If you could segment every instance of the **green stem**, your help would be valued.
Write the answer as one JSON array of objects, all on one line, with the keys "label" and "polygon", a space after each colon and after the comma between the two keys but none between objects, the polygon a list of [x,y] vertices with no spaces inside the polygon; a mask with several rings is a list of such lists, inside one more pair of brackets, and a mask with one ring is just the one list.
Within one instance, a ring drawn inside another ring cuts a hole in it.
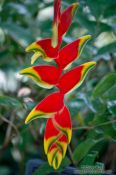
[{"label": "green stem", "polygon": [[83,130],[84,129],[89,130],[97,128],[97,127],[102,126],[108,125],[116,122],[116,119],[109,121],[96,125],[92,126],[86,126],[78,127],[74,127],[71,129],[76,130]]}]

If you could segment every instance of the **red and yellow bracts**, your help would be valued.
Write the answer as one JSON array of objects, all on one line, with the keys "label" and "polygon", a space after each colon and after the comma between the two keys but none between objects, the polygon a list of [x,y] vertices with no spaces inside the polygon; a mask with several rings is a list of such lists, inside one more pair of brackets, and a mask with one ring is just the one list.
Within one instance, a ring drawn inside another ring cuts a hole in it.
[{"label": "red and yellow bracts", "polygon": [[34,54],[31,59],[32,64],[40,57],[46,61],[50,61],[54,60],[57,66],[47,65],[39,65],[30,67],[20,71],[21,74],[26,75],[36,82],[40,86],[44,88],[49,89],[55,86],[59,90],[49,95],[45,98],[30,112],[25,121],[26,124],[37,118],[47,118],[47,122],[45,130],[44,139],[44,149],[48,159],[49,165],[54,167],[54,169],[58,169],[66,153],[67,147],[71,140],[72,134],[72,126],[71,122],[70,113],[68,109],[64,103],[64,96],[68,93],[77,88],[81,85],[85,78],[88,72],[95,66],[96,62],[93,61],[85,63],[74,68],[64,73],[64,69],[65,69],[73,62],[80,57],[84,44],[92,37],[89,35],[83,36],[79,38],[60,49],[62,41],[63,35],[66,33],[70,26],[75,12],[79,4],[74,3],[62,12],[61,11],[61,0],[54,0],[54,14],[53,29],[52,38],[43,39],[35,42],[28,46],[26,49],[27,52],[34,51]]},{"label": "red and yellow bracts", "polygon": [[41,57],[46,61],[51,61],[56,58],[58,57],[60,47],[62,42],[62,38],[65,33],[66,33],[70,26],[72,21],[72,19],[78,6],[78,3],[75,3],[73,4],[62,12],[61,11],[60,9],[61,5],[61,0],[54,0],[54,14],[53,31],[53,35],[52,39],[50,38],[39,40],[33,43],[26,48],[26,52],[34,51],[34,54],[31,59],[31,64],[32,64],[39,58],[37,57]]},{"label": "red and yellow bracts", "polygon": [[65,156],[67,148],[67,145],[70,143],[72,135],[72,127],[71,122],[70,115],[69,111],[65,105],[60,111],[55,114],[53,118],[48,119],[46,126],[44,137],[44,146],[45,154],[47,155],[49,164],[54,167],[54,169],[60,168],[59,167],[60,165],[62,160]]},{"label": "red and yellow bracts", "polygon": [[20,74],[23,74],[33,79],[39,86],[49,89],[51,88],[55,85],[56,85],[59,79],[61,74],[61,70],[54,66],[46,65],[40,65],[36,66],[30,67],[20,71]]}]

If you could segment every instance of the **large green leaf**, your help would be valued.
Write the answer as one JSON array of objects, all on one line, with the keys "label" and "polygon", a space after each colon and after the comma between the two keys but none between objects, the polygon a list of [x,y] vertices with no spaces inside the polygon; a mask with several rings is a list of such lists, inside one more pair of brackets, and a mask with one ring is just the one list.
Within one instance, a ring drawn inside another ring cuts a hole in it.
[{"label": "large green leaf", "polygon": [[107,94],[107,91],[113,87],[116,83],[116,73],[111,73],[107,75],[97,84],[98,85],[94,88],[93,92],[93,96],[94,98],[98,97],[102,97],[106,92]]},{"label": "large green leaf", "polygon": [[86,155],[86,156],[81,163],[80,166],[83,165],[94,165],[95,160],[98,155],[98,152],[94,151],[90,153]]},{"label": "large green leaf", "polygon": [[78,145],[77,145],[76,149],[75,149],[73,154],[73,158],[77,163],[81,161],[88,153],[92,148],[93,146],[97,144],[97,141],[92,139],[88,139],[84,141]]}]

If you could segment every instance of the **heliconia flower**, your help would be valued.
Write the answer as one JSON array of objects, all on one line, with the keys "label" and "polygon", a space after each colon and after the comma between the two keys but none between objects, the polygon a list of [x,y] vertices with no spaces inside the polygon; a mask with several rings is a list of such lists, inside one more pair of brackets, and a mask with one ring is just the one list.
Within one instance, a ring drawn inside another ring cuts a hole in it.
[{"label": "heliconia flower", "polygon": [[73,17],[78,6],[78,3],[74,3],[62,12],[61,11],[61,0],[54,0],[54,12],[53,31],[52,38],[43,39],[35,42],[29,45],[26,49],[27,52],[33,51],[34,53],[31,59],[31,65],[40,57],[46,61],[50,61],[54,59],[57,65],[57,67],[49,65],[43,65],[33,66],[20,71],[20,73],[28,76],[34,80],[41,87],[49,89],[56,85],[59,91],[53,93],[44,98],[29,114],[25,120],[25,124],[26,124],[37,118],[48,118],[45,130],[44,139],[44,149],[48,159],[49,164],[55,169],[58,169],[66,153],[68,144],[70,143],[72,135],[72,126],[71,122],[70,113],[68,109],[64,103],[64,97],[65,95],[81,85],[85,78],[88,72],[95,66],[96,62],[93,61],[80,65],[65,73],[64,74],[64,70],[74,61],[79,57],[82,51],[84,45],[88,40],[92,36],[88,35],[84,36],[77,39],[71,43],[67,45],[61,49],[60,48],[62,41],[63,36],[69,28],[71,24]]},{"label": "heliconia flower", "polygon": [[62,48],[59,52],[59,54],[58,59],[55,60],[59,67],[63,69],[70,65],[73,61],[79,57],[85,44],[91,37],[90,35],[86,35],[86,36],[81,37],[71,43],[70,43]]},{"label": "heliconia flower", "polygon": [[58,29],[58,37],[60,38],[61,37],[66,33],[70,26],[74,15],[77,9],[78,5],[78,3],[74,3],[66,9],[61,13],[60,21]]},{"label": "heliconia flower", "polygon": [[37,57],[41,57],[46,61],[50,61],[57,57],[58,56],[58,52],[62,41],[60,40],[62,39],[59,39],[57,47],[53,48],[52,46],[52,42],[50,38],[46,38],[48,39],[43,39],[35,42],[31,44],[26,48],[26,52],[28,52],[33,51],[34,53],[34,54],[31,59],[31,64],[32,64],[39,58]]},{"label": "heliconia flower", "polygon": [[52,31],[53,29],[52,42],[52,46],[55,47],[58,45],[58,28],[60,20],[61,10],[61,0],[54,0],[54,16],[53,27]]},{"label": "heliconia flower", "polygon": [[61,71],[57,68],[55,66],[47,65],[38,65],[40,66],[36,66],[30,67],[20,71],[20,74],[23,74],[28,76],[34,80],[38,85],[44,88],[50,89],[51,88],[57,83],[59,78],[61,74]]},{"label": "heliconia flower", "polygon": [[55,168],[53,169],[58,169],[60,165],[62,160],[65,156],[67,148],[67,146],[70,142],[72,135],[72,127],[69,110],[68,110],[66,106],[64,106],[63,109],[56,114],[55,114],[53,118],[48,119],[46,126],[44,137],[44,148],[45,152],[47,155],[49,164]]},{"label": "heliconia flower", "polygon": [[81,85],[84,80],[84,79],[88,72],[90,70],[95,66],[96,62],[92,61],[93,62],[88,62],[79,66],[78,66],[67,72],[61,77],[57,86],[60,90],[61,93],[65,94],[73,90]]},{"label": "heliconia flower", "polygon": [[59,92],[54,92],[56,93],[53,93],[49,95],[45,98],[30,112],[25,121],[25,125],[26,124],[30,122],[35,119],[40,118],[48,118],[53,117],[56,112],[59,111],[63,108],[64,104],[64,95]]}]

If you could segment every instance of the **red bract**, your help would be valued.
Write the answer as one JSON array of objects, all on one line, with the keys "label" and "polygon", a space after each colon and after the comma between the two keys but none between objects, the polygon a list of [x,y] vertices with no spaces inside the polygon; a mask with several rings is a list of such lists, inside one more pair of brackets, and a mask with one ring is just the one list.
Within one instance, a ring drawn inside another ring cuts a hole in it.
[{"label": "red bract", "polygon": [[32,64],[36,61],[38,57],[42,57],[44,60],[49,62],[50,61],[58,56],[58,52],[60,48],[61,43],[61,39],[59,39],[57,47],[53,48],[52,46],[52,42],[50,38],[46,39],[45,39],[37,41],[28,46],[26,49],[27,52],[33,51],[34,53],[34,54],[31,59],[31,64]]},{"label": "red bract", "polygon": [[67,8],[67,9],[63,11],[60,18],[60,22],[58,28],[58,33],[59,39],[61,37],[66,33],[70,26],[74,15],[78,6],[78,3],[73,3],[72,5]]},{"label": "red bract", "polygon": [[57,83],[59,78],[60,78],[61,72],[61,70],[60,70],[54,66],[46,65],[38,65],[40,66],[35,66],[27,68],[19,72],[22,74],[26,75],[34,80],[39,86],[49,89],[53,87]]},{"label": "red bract", "polygon": [[54,0],[54,16],[53,29],[52,44],[53,47],[57,47],[58,43],[58,27],[60,22],[61,8],[61,0]]},{"label": "red bract", "polygon": [[55,114],[63,108],[64,104],[64,99],[63,101],[64,95],[59,92],[56,92],[48,96],[39,103],[30,113],[27,117],[25,121],[26,124],[33,120],[37,118],[41,118],[41,117],[45,118],[49,118],[54,116],[54,114]]},{"label": "red bract", "polygon": [[39,65],[27,68],[19,72],[28,76],[34,80],[38,85],[44,88],[48,88],[49,89],[56,85],[59,91],[53,93],[48,96],[44,99],[30,112],[25,121],[26,124],[33,120],[37,118],[48,118],[45,131],[44,138],[44,146],[45,154],[47,154],[48,162],[54,169],[58,169],[66,153],[67,147],[70,142],[72,135],[72,127],[69,110],[67,108],[64,103],[64,95],[77,88],[81,85],[85,78],[88,72],[95,66],[96,62],[90,61],[92,62],[85,63],[74,68],[65,73],[64,74],[64,70],[68,66],[79,57],[82,51],[85,42],[92,36],[88,35],[84,36],[77,39],[71,43],[70,43],[61,49],[60,48],[63,36],[69,28],[76,9],[77,9],[78,5],[79,4],[75,3],[70,6],[62,12],[60,11],[61,5],[61,0],[54,0],[54,10],[53,33],[53,38],[43,39],[35,42],[30,45],[26,48],[26,51],[33,51],[35,52],[31,59],[32,65],[40,55],[45,61],[50,61],[54,59],[57,65],[57,67],[49,65]]},{"label": "red bract", "polygon": [[60,90],[61,93],[66,94],[66,93],[71,91],[80,86],[82,83],[88,71],[92,68],[93,68],[96,63],[97,62],[90,62],[86,63],[82,65],[78,66],[75,68],[71,70],[63,75],[62,76],[59,81],[57,86]]},{"label": "red bract", "polygon": [[88,42],[86,41],[92,37],[89,35],[85,35],[87,36],[84,36],[80,38],[79,38],[71,43],[62,48],[59,52],[59,56],[58,59],[55,60],[59,67],[63,69],[67,67],[69,65],[77,58],[80,56],[82,50],[85,43],[86,42]]}]

